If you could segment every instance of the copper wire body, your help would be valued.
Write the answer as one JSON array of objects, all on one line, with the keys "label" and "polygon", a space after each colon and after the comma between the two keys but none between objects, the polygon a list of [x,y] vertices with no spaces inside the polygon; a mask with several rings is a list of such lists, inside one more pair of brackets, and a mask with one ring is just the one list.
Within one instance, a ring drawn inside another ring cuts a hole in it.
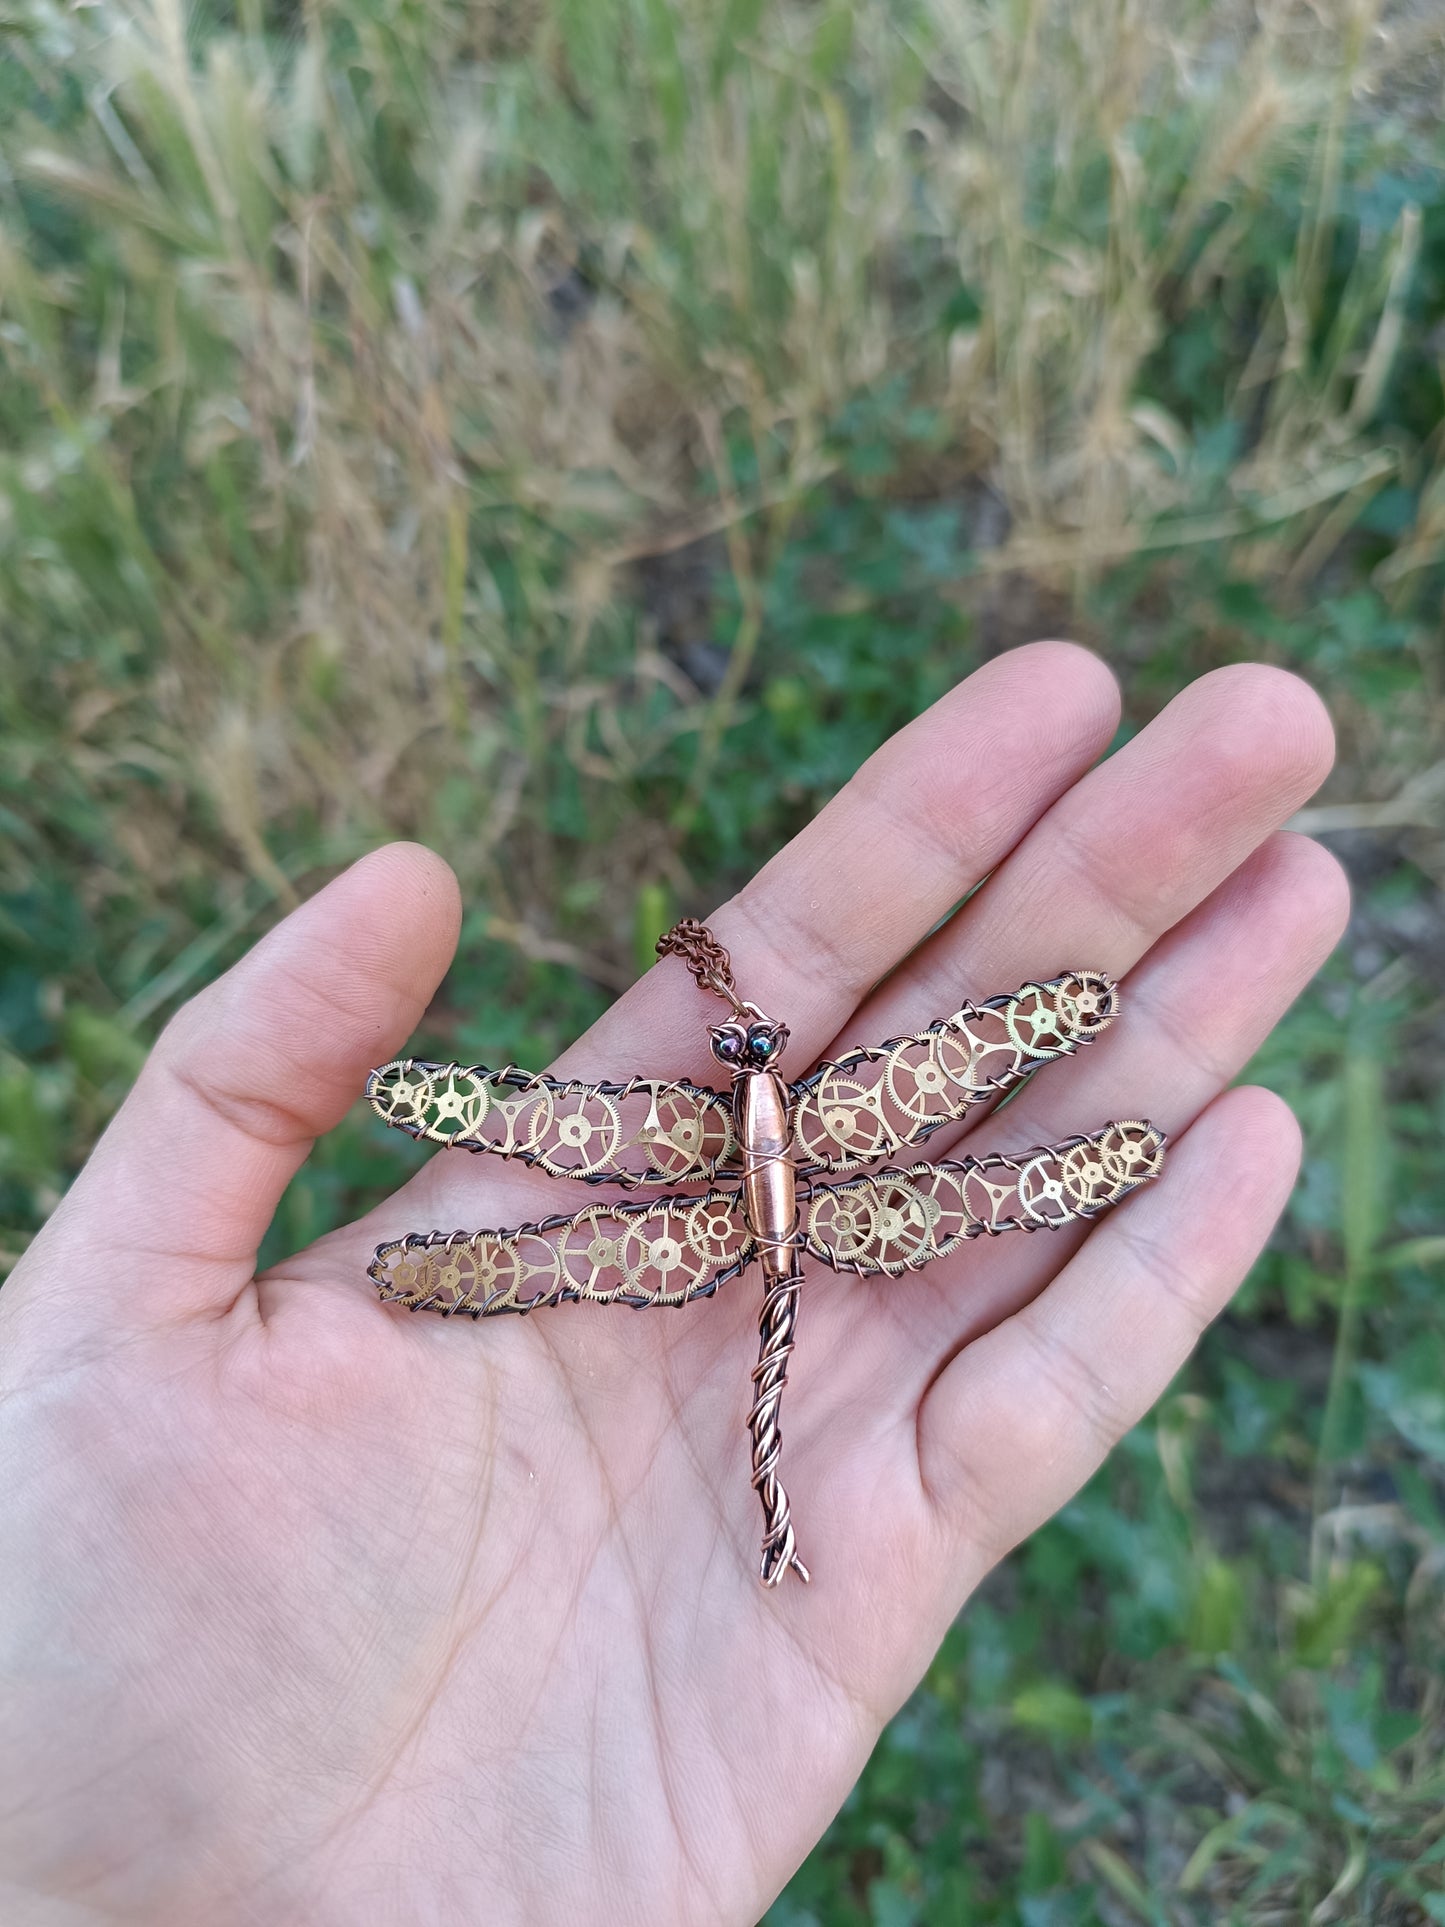
[{"label": "copper wire body", "polygon": [[755,1397],[747,1421],[752,1444],[752,1480],[764,1513],[765,1529],[761,1561],[763,1584],[777,1586],[792,1567],[806,1583],[810,1575],[797,1553],[788,1496],[777,1473],[781,1452],[780,1405],[794,1339],[801,1271],[798,1261],[800,1230],[787,1094],[780,1076],[770,1069],[739,1070],[734,1087],[734,1127],[743,1158],[743,1205],[748,1227],[757,1246],[764,1277],[764,1300],[760,1315],[760,1354],[752,1375]]},{"label": "copper wire body", "polygon": [[[797,1553],[789,1500],[778,1474],[781,1449],[780,1405],[796,1331],[803,1233],[798,1206],[794,1130],[788,1089],[768,1061],[786,1045],[788,1030],[739,997],[728,952],[706,926],[686,918],[657,942],[658,955],[677,955],[686,963],[699,985],[732,1005],[735,1022],[712,1029],[715,1056],[733,1065],[733,1128],[742,1163],[741,1196],[743,1215],[763,1270],[764,1298],[759,1318],[760,1352],[752,1377],[754,1397],[747,1421],[751,1441],[752,1481],[765,1515],[760,1575],[765,1586],[776,1587],[792,1569],[807,1584],[811,1575]],[[725,1032],[733,1035],[721,1049]]]},{"label": "copper wire body", "polygon": [[743,1159],[743,1190],[745,1217],[758,1247],[765,1280],[769,1284],[793,1271],[798,1225],[795,1166],[792,1157],[787,1095],[780,1076],[772,1070],[744,1069],[737,1074],[734,1090],[734,1128]]}]

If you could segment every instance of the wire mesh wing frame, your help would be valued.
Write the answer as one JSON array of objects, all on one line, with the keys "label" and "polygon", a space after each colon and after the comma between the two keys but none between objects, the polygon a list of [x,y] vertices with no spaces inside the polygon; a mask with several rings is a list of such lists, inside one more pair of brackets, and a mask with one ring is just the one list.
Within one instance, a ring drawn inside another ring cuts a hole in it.
[{"label": "wire mesh wing frame", "polygon": [[1017,1230],[1031,1232],[1091,1220],[1161,1173],[1166,1145],[1165,1133],[1145,1120],[1114,1121],[1100,1131],[1022,1153],[886,1168],[869,1174],[809,1186],[800,1205],[804,1251],[836,1271],[897,1276],[951,1254],[969,1239]]},{"label": "wire mesh wing frame", "polygon": [[590,1207],[577,1214],[559,1214],[509,1230],[413,1234],[379,1247],[368,1270],[383,1303],[475,1319],[571,1302],[619,1304],[638,1309],[678,1306],[709,1297],[751,1263],[757,1253],[735,1188],[716,1188],[702,1194]]},{"label": "wire mesh wing frame", "polygon": [[562,1080],[508,1066],[500,1070],[404,1058],[370,1072],[365,1097],[385,1123],[421,1141],[523,1161],[553,1176],[627,1188],[712,1180],[733,1157],[735,1141],[730,1097],[684,1081],[635,1077],[624,1083]]},{"label": "wire mesh wing frame", "polygon": [[[551,1175],[628,1188],[727,1179],[740,1166],[730,1097],[684,1080],[633,1078],[622,1083],[562,1080],[509,1065],[501,1069],[400,1058],[369,1073],[365,1097],[385,1123],[421,1141],[520,1160]],[[792,1138],[799,1177],[854,1170],[923,1143],[943,1124],[960,1120],[975,1106],[1013,1088],[1040,1065],[1071,1054],[1105,1030],[1118,1013],[1118,988],[1103,971],[1076,971],[961,1009],[920,1032],[851,1051],[790,1085]]]},{"label": "wire mesh wing frame", "polygon": [[[660,1200],[598,1205],[503,1231],[414,1233],[379,1247],[368,1271],[383,1302],[475,1319],[571,1302],[619,1304],[638,1309],[679,1306],[710,1296],[745,1269],[757,1255],[736,1188],[727,1187]],[[808,1187],[800,1194],[799,1251],[838,1271],[896,1276],[948,1255],[974,1237],[1051,1228],[1094,1218],[1161,1172],[1166,1142],[1163,1132],[1144,1120],[1123,1120],[1033,1151],[896,1167]]]},{"label": "wire mesh wing frame", "polygon": [[1071,1054],[1101,1034],[1119,1013],[1119,988],[1105,972],[1082,969],[971,1005],[919,1032],[856,1049],[823,1064],[791,1086],[794,1148],[799,1176],[855,1170],[902,1150],[919,1147],[941,1126],[961,1120],[973,1107],[1013,1088],[1040,1066]]}]

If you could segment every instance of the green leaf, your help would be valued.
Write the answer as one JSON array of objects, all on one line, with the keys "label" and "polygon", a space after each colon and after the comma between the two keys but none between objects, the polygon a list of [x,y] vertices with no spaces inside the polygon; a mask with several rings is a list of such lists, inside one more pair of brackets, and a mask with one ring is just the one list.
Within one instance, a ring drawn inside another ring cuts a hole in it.
[{"label": "green leaf", "polygon": [[1300,1664],[1310,1667],[1324,1667],[1351,1643],[1361,1618],[1386,1581],[1381,1567],[1369,1561],[1358,1561],[1319,1592],[1295,1624],[1294,1653]]},{"label": "green leaf", "polygon": [[1158,1916],[1146,1890],[1131,1867],[1116,1850],[1101,1840],[1092,1839],[1083,1842],[1083,1853],[1099,1877],[1118,1899],[1124,1903],[1138,1920],[1148,1923],[1154,1922]]},{"label": "green leaf", "polygon": [[869,1917],[874,1927],[916,1927],[924,1920],[918,1898],[908,1893],[897,1882],[881,1878],[871,1883],[868,1890]]},{"label": "green leaf", "polygon": [[145,1045],[128,1026],[112,1015],[78,1003],[67,1006],[64,1016],[63,1033],[66,1052],[89,1083],[102,1087],[115,1079],[129,1083],[137,1075],[146,1056]]},{"label": "green leaf", "polygon": [[1227,1560],[1212,1557],[1205,1560],[1198,1574],[1189,1620],[1189,1645],[1194,1652],[1209,1654],[1230,1650],[1236,1645],[1244,1609],[1244,1588],[1238,1572]]},{"label": "green leaf", "polygon": [[[1401,1366],[1361,1365],[1358,1374],[1370,1404],[1410,1444],[1437,1463],[1445,1463],[1445,1383],[1437,1379],[1421,1382]],[[1429,1348],[1438,1352],[1439,1346]]]},{"label": "green leaf", "polygon": [[1386,1222],[1384,1176],[1387,1129],[1382,1062],[1375,1053],[1356,1047],[1346,1055],[1343,1079],[1345,1122],[1344,1160],[1342,1178],[1342,1231],[1347,1272],[1358,1278],[1367,1271]]},{"label": "green leaf", "polygon": [[715,96],[738,61],[741,47],[755,36],[768,0],[727,0],[715,39],[710,74],[710,89]]},{"label": "green leaf", "polygon": [[1024,1854],[1020,1879],[1022,1888],[1026,1893],[1046,1893],[1058,1886],[1065,1879],[1066,1863],[1064,1848],[1048,1815],[1042,1811],[1030,1810],[1024,1814]]},{"label": "green leaf", "polygon": [[815,31],[810,61],[814,76],[825,85],[833,82],[847,61],[851,52],[854,30],[853,13],[850,4],[835,5],[822,16]]},{"label": "green leaf", "polygon": [[659,880],[642,884],[638,889],[634,913],[634,960],[639,975],[645,974],[657,960],[655,943],[671,926],[675,919],[672,895],[667,885]]},{"label": "green leaf", "polygon": [[1010,1710],[1015,1721],[1021,1727],[1063,1740],[1087,1739],[1093,1729],[1093,1713],[1088,1703],[1071,1687],[1060,1681],[1040,1681],[1021,1690],[1013,1699]]},{"label": "green leaf", "polygon": [[667,0],[642,0],[642,23],[650,78],[670,149],[675,151],[683,139],[689,118],[687,75],[682,61],[675,21]]}]

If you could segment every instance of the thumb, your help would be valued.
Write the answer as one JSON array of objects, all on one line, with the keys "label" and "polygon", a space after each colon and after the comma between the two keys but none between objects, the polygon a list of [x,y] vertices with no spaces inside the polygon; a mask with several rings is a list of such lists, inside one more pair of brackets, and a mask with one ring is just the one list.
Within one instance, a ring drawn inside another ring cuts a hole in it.
[{"label": "thumb", "polygon": [[5,1295],[32,1295],[68,1313],[155,1322],[228,1309],[253,1274],[256,1252],[286,1186],[319,1135],[337,1124],[360,1092],[368,1069],[396,1054],[424,1011],[455,951],[460,915],[458,888],[448,865],[421,846],[398,843],[364,857],[276,927],[236,966],[179,1011],[162,1035],[133,1088],[61,1206],[8,1282]]}]

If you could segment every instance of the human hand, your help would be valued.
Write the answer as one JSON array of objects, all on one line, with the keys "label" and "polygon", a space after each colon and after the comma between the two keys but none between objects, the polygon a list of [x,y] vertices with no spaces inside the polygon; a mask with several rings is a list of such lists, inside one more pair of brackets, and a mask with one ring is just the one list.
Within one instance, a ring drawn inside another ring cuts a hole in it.
[{"label": "human hand", "polygon": [[[1016,1149],[1127,1116],[1151,1116],[1172,1139],[1165,1175],[1088,1230],[977,1243],[897,1281],[809,1272],[789,1393],[787,1474],[814,1584],[762,1590],[744,1430],[757,1308],[755,1272],[704,1305],[643,1316],[583,1305],[479,1326],[412,1317],[378,1304],[364,1277],[373,1245],[419,1227],[505,1225],[565,1208],[566,1185],[488,1158],[436,1158],[394,1198],[258,1279],[254,1254],[288,1178],[414,1028],[453,954],[456,886],[442,862],[412,845],[380,850],[336,880],[174,1019],[84,1172],[0,1295],[0,1914],[7,1922],[440,1927],[466,1922],[753,1922],[820,1834],[968,1594],[996,1561],[1067,1499],[1159,1394],[1249,1267],[1285,1201],[1298,1161],[1296,1125],[1263,1090],[1223,1090],[1335,943],[1347,908],[1339,867],[1313,843],[1276,832],[1329,768],[1330,725],[1305,685],[1258,665],[1207,675],[1101,768],[1118,712],[1109,672],[1081,649],[1041,643],[992,661],[894,739],[712,922],[748,994],[792,1026],[791,1075],[828,1052],[916,1028],[974,999],[1081,964],[1124,978],[1122,1022],[968,1134],[969,1149]],[[564,1058],[568,1075],[714,1078],[707,1047],[713,1004],[673,962],[633,987]],[[986,873],[988,881],[935,936],[924,936]]]}]

